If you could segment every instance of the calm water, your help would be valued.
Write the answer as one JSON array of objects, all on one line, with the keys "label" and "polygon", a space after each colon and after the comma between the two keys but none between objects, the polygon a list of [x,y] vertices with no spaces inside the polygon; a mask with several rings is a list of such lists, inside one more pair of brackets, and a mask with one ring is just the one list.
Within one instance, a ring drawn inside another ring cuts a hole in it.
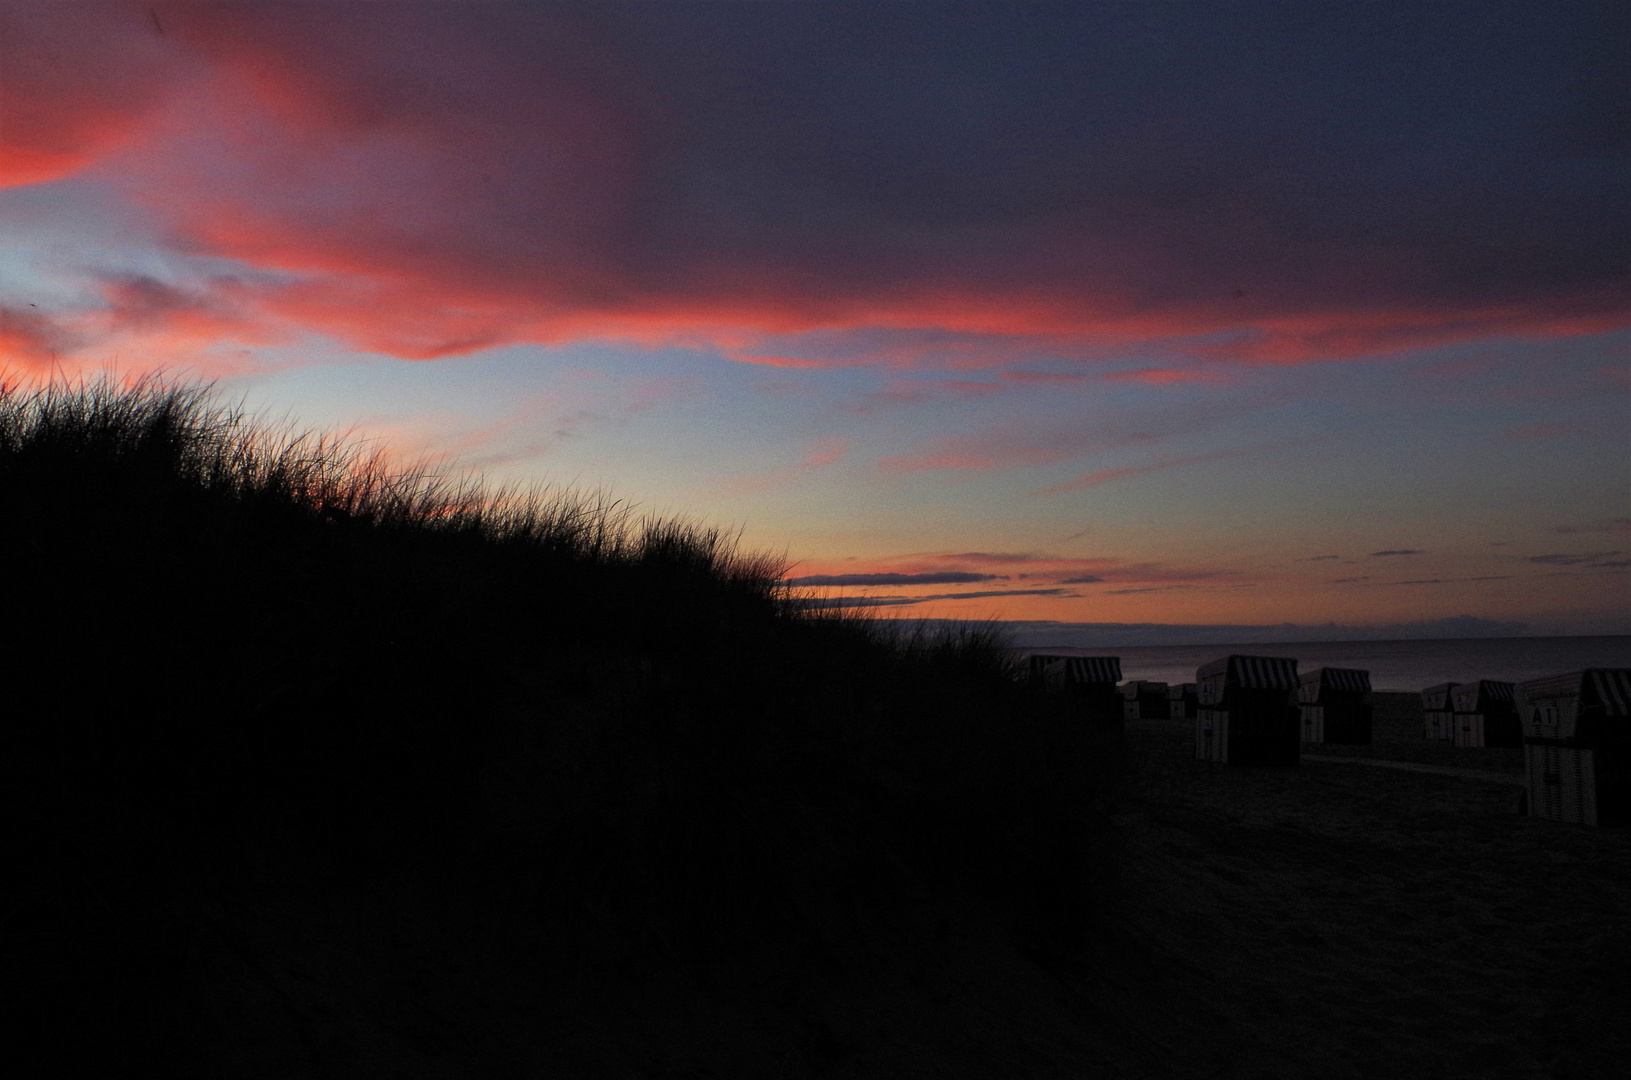
[{"label": "calm water", "polygon": [[1229,654],[1296,657],[1301,671],[1326,666],[1369,670],[1376,690],[1415,690],[1446,681],[1464,682],[1482,678],[1518,681],[1590,667],[1631,667],[1631,636],[1583,637],[1495,638],[1388,641],[1161,646],[1091,649],[1049,648],[1035,651],[1069,655],[1120,656],[1124,678],[1173,682],[1194,681],[1197,666]]}]

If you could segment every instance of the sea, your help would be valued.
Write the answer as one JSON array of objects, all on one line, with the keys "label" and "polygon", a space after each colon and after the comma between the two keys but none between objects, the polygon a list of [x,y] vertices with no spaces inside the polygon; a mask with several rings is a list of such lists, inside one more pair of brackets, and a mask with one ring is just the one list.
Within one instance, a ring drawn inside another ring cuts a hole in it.
[{"label": "sea", "polygon": [[1170,682],[1193,682],[1198,666],[1230,654],[1294,657],[1302,671],[1328,666],[1369,670],[1373,689],[1415,692],[1438,683],[1489,679],[1514,682],[1591,667],[1631,668],[1631,636],[1571,637],[1475,638],[1452,639],[1205,645],[1144,646],[1117,648],[1037,648],[1024,651],[1075,656],[1120,656],[1123,678]]}]

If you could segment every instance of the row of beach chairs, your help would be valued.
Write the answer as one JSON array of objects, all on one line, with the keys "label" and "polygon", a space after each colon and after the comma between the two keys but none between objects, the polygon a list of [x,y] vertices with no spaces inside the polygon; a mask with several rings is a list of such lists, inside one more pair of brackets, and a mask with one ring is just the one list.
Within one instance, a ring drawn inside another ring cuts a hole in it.
[{"label": "row of beach chairs", "polygon": [[[1146,680],[1120,681],[1120,660],[1115,657],[1068,657],[1037,654],[1029,658],[1032,682],[1071,695],[1089,719],[1118,724],[1137,719],[1192,719],[1196,758],[1234,765],[1296,765],[1304,744],[1372,742],[1372,707],[1365,699],[1372,689],[1368,671],[1324,667],[1299,674],[1296,659],[1232,654],[1199,667],[1194,683],[1170,684]],[[1524,747],[1530,815],[1594,825],[1631,824],[1631,669],[1589,669],[1515,684],[1493,680],[1441,684],[1422,691],[1425,737],[1463,747]]]},{"label": "row of beach chairs", "polygon": [[[1298,676],[1295,659],[1230,656],[1199,668],[1196,682],[1170,683],[1136,679],[1120,684],[1119,657],[1031,656],[1031,677],[1035,682],[1071,693],[1094,715],[1105,718],[1197,720],[1198,739],[1210,749],[1199,755],[1228,762],[1232,745],[1240,743],[1233,756],[1253,756],[1247,745],[1261,741],[1256,718],[1260,712],[1271,729],[1274,717],[1283,718],[1280,706],[1293,705],[1297,721],[1297,743],[1370,743],[1372,708],[1364,699],[1371,689],[1368,671],[1322,667]],[[1227,733],[1228,719],[1216,714],[1233,711],[1236,715],[1232,736]]]}]

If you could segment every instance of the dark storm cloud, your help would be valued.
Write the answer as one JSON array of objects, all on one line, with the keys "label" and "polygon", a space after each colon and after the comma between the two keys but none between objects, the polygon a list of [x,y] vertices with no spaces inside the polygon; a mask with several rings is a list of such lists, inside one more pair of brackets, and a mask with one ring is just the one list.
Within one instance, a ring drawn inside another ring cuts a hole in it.
[{"label": "dark storm cloud", "polygon": [[1334,358],[1503,334],[1578,334],[1624,324],[1628,183],[1623,164],[1627,8],[1616,3],[1389,4],[957,3],[207,4],[9,4],[0,60],[18,183],[69,174],[97,161],[171,224],[180,246],[296,276],[231,298],[264,318],[318,328],[363,347],[424,358],[509,342],[702,335],[744,360],[805,366],[864,363],[1006,366],[1031,354],[1075,356],[1113,344],[1161,342],[1166,353],[1273,362]]}]

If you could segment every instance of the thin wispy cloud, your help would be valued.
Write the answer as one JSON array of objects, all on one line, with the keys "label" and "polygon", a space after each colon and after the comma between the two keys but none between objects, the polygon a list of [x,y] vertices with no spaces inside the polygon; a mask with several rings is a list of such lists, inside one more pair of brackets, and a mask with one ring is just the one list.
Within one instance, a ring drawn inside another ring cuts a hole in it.
[{"label": "thin wispy cloud", "polygon": [[1175,592],[1235,590],[1257,587],[1257,582],[1235,582],[1224,584],[1178,584],[1105,590],[1103,595],[1111,596]]},{"label": "thin wispy cloud", "polygon": [[[880,458],[877,465],[882,472],[898,474],[938,470],[961,471],[996,471],[1045,465],[1074,458],[1159,445],[1181,437],[1193,438],[1227,423],[1260,414],[1278,403],[1273,392],[1235,395],[1225,399],[1198,399],[1161,407],[1124,408],[1102,412],[1079,421],[1039,424],[1033,420],[1012,421],[981,430],[940,437],[912,450]],[[1242,454],[1283,448],[1297,443],[1279,442],[1221,453]]]},{"label": "thin wispy cloud", "polygon": [[1413,586],[1458,584],[1510,580],[1514,580],[1514,575],[1484,575],[1458,578],[1438,578],[1403,580],[1387,582],[1374,582],[1375,586]]},{"label": "thin wispy cloud", "polygon": [[1002,597],[1042,596],[1068,598],[1080,595],[1070,590],[1061,588],[981,591],[958,593],[947,593],[919,596],[888,595],[884,596],[848,596],[805,598],[794,601],[799,606],[810,608],[882,607],[907,606],[934,601],[949,601],[983,599]]},{"label": "thin wispy cloud", "polygon": [[[903,556],[884,564],[890,568],[846,569],[800,576],[795,584],[868,584],[885,585],[930,584],[937,580],[971,582],[986,580],[1042,578],[1060,586],[1102,584],[1124,587],[1187,584],[1233,583],[1245,576],[1241,570],[1227,567],[1185,565],[1104,557],[1059,557],[1037,552],[996,552],[964,551]],[[984,567],[974,571],[966,567]]]},{"label": "thin wispy cloud", "polygon": [[1100,469],[1061,483],[1039,489],[1030,493],[1034,495],[1059,494],[1101,486],[1154,473],[1187,466],[1257,456],[1294,448],[1307,448],[1309,440],[1288,439],[1267,443],[1237,447],[1200,454],[1168,457],[1137,465]]},{"label": "thin wispy cloud", "polygon": [[1139,369],[1107,372],[1097,375],[1099,379],[1109,382],[1131,382],[1154,386],[1162,386],[1185,383],[1222,384],[1233,381],[1229,376],[1215,369],[1174,368],[1143,368]]},{"label": "thin wispy cloud", "polygon": [[1583,553],[1553,553],[1525,556],[1521,561],[1544,566],[1564,566],[1613,567],[1627,565],[1626,561],[1617,557],[1623,556],[1624,552],[1617,550]]},{"label": "thin wispy cloud", "polygon": [[[963,551],[938,554],[931,557],[943,561],[1000,564],[1018,564],[1040,562],[1054,563],[1058,560],[1043,554],[1016,552]],[[1096,563],[1110,560],[1084,560]]]},{"label": "thin wispy cloud", "polygon": [[1100,429],[1057,432],[1050,435],[1036,432],[1033,426],[1016,426],[1012,429],[975,436],[961,435],[941,439],[921,450],[880,458],[878,464],[883,471],[901,473],[935,470],[981,471],[1043,465],[1081,455],[1158,442],[1170,435],[1149,430],[1133,430],[1117,433]]},{"label": "thin wispy cloud", "polygon": [[1559,534],[1568,535],[1599,533],[1616,533],[1631,536],[1631,517],[1616,517],[1579,525],[1565,525],[1555,526],[1552,531]]},{"label": "thin wispy cloud", "polygon": [[786,583],[793,586],[906,586],[964,584],[1007,579],[1006,575],[987,574],[964,572],[944,572],[915,574],[897,573],[868,573],[812,575],[787,579]]},{"label": "thin wispy cloud", "polygon": [[998,378],[1005,381],[1045,385],[1078,384],[1084,382],[1093,377],[1092,373],[1083,371],[1073,372],[1046,372],[1011,369],[998,372]]},{"label": "thin wispy cloud", "polygon": [[1005,391],[1006,387],[999,383],[974,380],[928,379],[893,380],[882,390],[855,395],[834,404],[839,411],[864,416],[871,416],[885,410],[902,407],[984,400]]},{"label": "thin wispy cloud", "polygon": [[1140,465],[1100,469],[1061,483],[1044,487],[1031,493],[1035,495],[1059,494],[1087,489],[1185,466],[1240,457],[1249,452],[1245,450],[1230,450],[1197,455],[1168,458]]},{"label": "thin wispy cloud", "polygon": [[1193,585],[1172,585],[1168,586],[1154,586],[1105,590],[1105,595],[1132,595],[1165,592],[1184,591],[1192,591],[1198,587]]},{"label": "thin wispy cloud", "polygon": [[810,444],[794,464],[765,472],[736,478],[717,485],[710,492],[717,497],[732,498],[766,493],[790,487],[802,481],[814,472],[832,467],[842,462],[854,447],[854,443],[849,439],[836,436],[825,436]]}]

